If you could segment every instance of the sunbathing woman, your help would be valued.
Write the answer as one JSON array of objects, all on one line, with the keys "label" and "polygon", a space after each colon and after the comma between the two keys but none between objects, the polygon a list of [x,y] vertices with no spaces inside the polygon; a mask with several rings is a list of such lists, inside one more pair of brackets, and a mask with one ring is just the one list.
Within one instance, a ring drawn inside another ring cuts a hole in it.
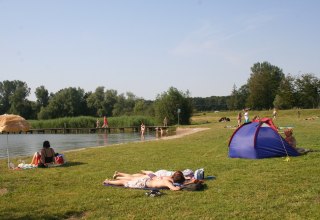
[{"label": "sunbathing woman", "polygon": [[[175,171],[164,170],[160,170],[156,171],[157,172],[151,171],[141,170],[141,173],[137,173],[133,174],[124,173],[116,171],[115,172],[113,176],[113,179],[125,179],[137,177],[142,177],[146,175],[152,175],[158,177],[170,177],[174,175]],[[182,171],[182,172],[185,178],[185,179],[189,179],[193,178],[193,171],[189,169],[186,169]]]}]

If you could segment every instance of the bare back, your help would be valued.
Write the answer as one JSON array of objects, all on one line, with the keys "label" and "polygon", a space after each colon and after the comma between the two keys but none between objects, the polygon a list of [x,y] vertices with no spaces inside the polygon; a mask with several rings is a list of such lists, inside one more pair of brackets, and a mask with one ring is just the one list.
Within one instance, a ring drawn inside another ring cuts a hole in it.
[{"label": "bare back", "polygon": [[170,177],[168,178],[154,178],[147,182],[147,186],[151,188],[160,188],[167,187],[171,190],[180,190],[180,187],[176,186],[173,185],[173,182],[171,178]]}]

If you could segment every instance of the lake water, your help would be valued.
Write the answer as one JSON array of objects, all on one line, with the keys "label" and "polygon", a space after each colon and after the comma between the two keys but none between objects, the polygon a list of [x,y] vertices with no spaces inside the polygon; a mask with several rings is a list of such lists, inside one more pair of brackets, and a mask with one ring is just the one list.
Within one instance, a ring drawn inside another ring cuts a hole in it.
[{"label": "lake water", "polygon": [[50,141],[51,146],[56,152],[60,152],[88,147],[104,146],[113,145],[115,144],[132,142],[157,139],[154,132],[150,132],[146,133],[143,140],[141,140],[140,133],[136,132],[131,133],[113,133],[91,134],[7,134],[0,134],[0,159],[7,158],[7,145],[9,150],[9,154],[11,158],[21,156],[30,156],[42,148],[43,141],[47,140]]}]

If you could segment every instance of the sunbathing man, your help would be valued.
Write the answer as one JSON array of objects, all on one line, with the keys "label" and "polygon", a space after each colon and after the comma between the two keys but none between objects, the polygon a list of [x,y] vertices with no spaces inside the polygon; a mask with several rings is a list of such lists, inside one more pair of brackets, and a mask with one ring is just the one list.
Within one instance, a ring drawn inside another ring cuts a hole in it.
[{"label": "sunbathing man", "polygon": [[181,171],[177,171],[170,177],[158,177],[150,175],[144,175],[139,177],[135,177],[129,176],[121,178],[123,179],[109,180],[107,179],[102,183],[107,184],[122,186],[130,188],[168,188],[175,191],[179,190],[182,188],[180,186],[176,186],[173,184],[183,184],[185,180],[185,179],[182,172]]}]

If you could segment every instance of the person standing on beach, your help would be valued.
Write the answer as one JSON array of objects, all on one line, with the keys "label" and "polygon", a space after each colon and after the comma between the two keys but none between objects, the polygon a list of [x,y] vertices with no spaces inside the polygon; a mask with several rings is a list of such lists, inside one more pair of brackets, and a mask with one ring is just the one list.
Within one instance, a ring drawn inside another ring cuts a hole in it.
[{"label": "person standing on beach", "polygon": [[143,122],[142,121],[140,128],[141,135],[141,139],[145,138],[144,137],[145,130],[145,126]]},{"label": "person standing on beach", "polygon": [[104,122],[104,123],[102,127],[103,128],[108,128],[108,121],[106,116],[104,116],[104,120],[103,118]]},{"label": "person standing on beach", "polygon": [[242,114],[243,113],[239,112],[237,117],[238,127],[240,127],[242,122]]},{"label": "person standing on beach", "polygon": [[273,119],[275,120],[277,115],[277,111],[275,107],[273,110]]},{"label": "person standing on beach", "polygon": [[168,121],[166,116],[163,121],[163,126],[166,127],[168,126]]},{"label": "person standing on beach", "polygon": [[244,116],[245,121],[243,122],[248,123],[249,121],[249,111],[248,113],[249,109],[247,108],[243,110],[245,111]]}]

